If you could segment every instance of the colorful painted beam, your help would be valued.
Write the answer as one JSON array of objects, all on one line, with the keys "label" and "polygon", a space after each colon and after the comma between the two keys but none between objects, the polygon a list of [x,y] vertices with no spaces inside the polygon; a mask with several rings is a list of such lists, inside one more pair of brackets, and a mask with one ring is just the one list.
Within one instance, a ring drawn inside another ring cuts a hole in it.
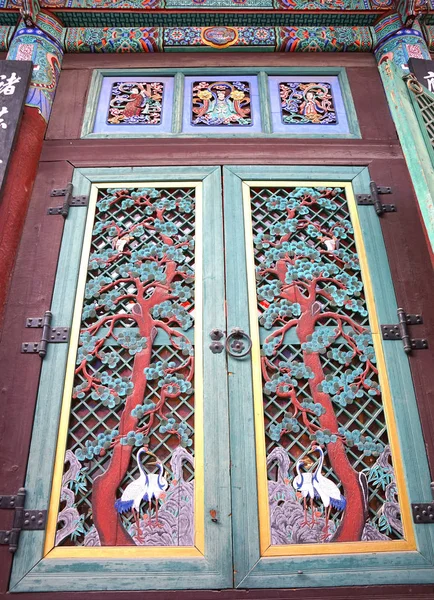
[{"label": "colorful painted beam", "polygon": [[[393,0],[94,0],[90,3],[83,0],[41,0],[41,8],[45,10],[49,9],[62,21],[65,27],[196,27],[217,26],[250,27],[290,26],[366,26],[373,25],[377,18],[394,7]],[[22,3],[31,0],[0,0],[0,25],[12,25],[15,13],[20,10]]]},{"label": "colorful painted beam", "polygon": [[4,52],[8,50],[12,37],[14,29],[14,27],[10,26],[0,26],[0,52]]},{"label": "colorful painted beam", "polygon": [[430,52],[434,52],[434,25],[426,25],[424,28],[424,36],[425,38]]},{"label": "colorful painted beam", "polygon": [[370,27],[339,27],[218,27],[200,28],[196,27],[176,28],[72,28],[65,29],[64,48],[67,53],[160,52],[191,50],[202,50],[231,48],[241,50],[256,49],[283,52],[370,52],[374,48]]},{"label": "colorful painted beam", "polygon": [[[56,9],[60,8],[86,10],[142,10],[152,11],[161,10],[166,11],[184,9],[196,12],[230,10],[255,12],[307,10],[368,10],[375,8],[391,7],[394,0],[263,0],[94,0],[90,2],[83,0],[41,0],[40,5],[42,9]],[[16,9],[22,7],[22,0],[0,0],[0,8]]]},{"label": "colorful painted beam", "polygon": [[377,60],[380,64],[386,60],[391,60],[400,68],[408,72],[407,63],[410,58],[429,59],[430,55],[422,30],[418,22],[413,20],[413,27],[403,27],[403,21],[402,16],[398,13],[387,14],[374,25],[374,37],[375,41],[374,52]]}]

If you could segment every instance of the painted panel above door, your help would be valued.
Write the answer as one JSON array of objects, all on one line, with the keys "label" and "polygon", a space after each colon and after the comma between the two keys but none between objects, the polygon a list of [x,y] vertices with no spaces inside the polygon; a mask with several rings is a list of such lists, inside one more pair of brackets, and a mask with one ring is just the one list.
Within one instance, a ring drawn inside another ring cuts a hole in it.
[{"label": "painted panel above door", "polygon": [[204,69],[186,68],[181,70],[168,68],[150,69],[95,70],[90,87],[81,137],[103,138],[196,136],[201,137],[266,137],[360,138],[361,134],[346,71],[343,67],[295,68],[268,68],[242,67],[235,69],[225,67]]}]

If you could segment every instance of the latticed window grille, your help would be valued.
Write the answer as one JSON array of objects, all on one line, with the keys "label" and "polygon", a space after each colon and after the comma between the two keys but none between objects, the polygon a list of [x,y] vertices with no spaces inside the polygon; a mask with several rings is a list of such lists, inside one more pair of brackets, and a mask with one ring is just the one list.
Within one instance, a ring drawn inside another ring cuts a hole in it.
[{"label": "latticed window grille", "polygon": [[[345,189],[334,187],[251,187],[250,191],[260,330],[266,455],[267,461],[270,523],[272,545],[347,541],[350,528],[353,540],[395,540],[403,537],[394,471],[361,271]],[[321,487],[317,480],[321,454],[325,456],[321,474],[327,478],[328,491],[332,496],[329,509],[320,493]],[[311,507],[308,487],[306,483],[313,482]],[[302,485],[297,488],[297,468]]]},{"label": "latticed window grille", "polygon": [[[66,443],[65,468],[62,482],[56,545],[193,545],[194,489],[194,277],[195,187],[99,189],[80,325],[80,334]],[[134,491],[141,481],[138,463],[149,478],[148,486],[138,490],[137,506],[125,500],[127,487]],[[157,474],[160,487],[152,496],[151,487],[157,484]],[[144,449],[140,460],[136,457],[139,449]]]},{"label": "latticed window grille", "polygon": [[434,94],[427,89],[411,72],[405,79],[409,90],[409,94],[417,119],[419,122],[421,132],[426,144],[432,162],[434,165]]},{"label": "latticed window grille", "polygon": [[422,118],[424,123],[432,146],[434,147],[434,95],[428,92],[424,91],[423,93],[415,96],[420,112]]}]

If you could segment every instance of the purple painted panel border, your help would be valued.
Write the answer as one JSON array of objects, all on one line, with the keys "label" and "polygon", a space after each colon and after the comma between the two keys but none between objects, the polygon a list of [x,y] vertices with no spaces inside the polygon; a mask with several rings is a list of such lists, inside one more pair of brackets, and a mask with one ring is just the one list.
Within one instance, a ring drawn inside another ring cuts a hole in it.
[{"label": "purple painted panel border", "polygon": [[[315,75],[268,76],[271,102],[271,109],[273,133],[285,133],[293,135],[299,135],[305,137],[309,134],[334,137],[337,134],[345,134],[350,133],[349,125],[343,100],[340,84],[337,76],[323,76],[320,72]],[[305,125],[301,124],[285,125],[282,121],[280,101],[280,97],[279,84],[283,82],[315,82],[318,81],[331,84],[332,94],[338,122],[335,124],[320,125],[309,124]]]},{"label": "purple painted panel border", "polygon": [[[120,134],[142,134],[171,133],[173,101],[174,77],[161,77],[157,74],[151,77],[134,76],[126,77],[120,75],[113,77],[104,77],[102,85],[93,129],[93,133]],[[162,106],[161,123],[158,125],[142,124],[130,125],[111,125],[107,124],[106,120],[111,94],[112,85],[118,81],[129,82],[151,82],[158,81],[164,83]]]}]

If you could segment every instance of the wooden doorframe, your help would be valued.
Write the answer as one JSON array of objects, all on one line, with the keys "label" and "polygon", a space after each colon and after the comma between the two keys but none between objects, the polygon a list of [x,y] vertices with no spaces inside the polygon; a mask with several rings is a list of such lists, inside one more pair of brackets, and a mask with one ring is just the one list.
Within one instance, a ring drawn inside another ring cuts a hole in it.
[{"label": "wooden doorframe", "polygon": [[[398,213],[387,215],[380,220],[388,253],[398,304],[413,313],[422,313],[425,323],[413,330],[413,335],[426,338],[434,345],[434,312],[430,257],[413,188],[396,134],[373,55],[339,55],[313,54],[299,55],[252,53],[242,55],[227,53],[206,55],[206,66],[326,66],[335,65],[344,66],[347,70],[362,134],[361,140],[260,140],[225,139],[154,140],[151,148],[141,140],[80,140],[79,135],[87,90],[93,68],[163,67],[176,65],[180,67],[204,66],[204,55],[66,55],[32,198],[19,249],[6,311],[0,353],[2,367],[0,381],[3,400],[0,410],[0,442],[2,493],[15,493],[24,481],[40,368],[40,357],[19,354],[21,342],[37,340],[39,330],[26,330],[24,326],[26,317],[40,316],[50,304],[63,226],[62,219],[46,216],[46,209],[53,204],[49,190],[63,186],[71,177],[74,167],[165,165],[179,166],[220,164],[297,165],[366,165],[379,185],[391,185]],[[262,600],[275,598],[317,600],[317,589],[298,590],[232,590],[217,592],[92,592],[92,599],[175,599],[245,598],[251,600]],[[434,476],[434,407],[430,401],[434,387],[431,352],[419,351],[409,357],[431,471]],[[320,589],[322,597],[339,599],[357,597],[381,600],[409,597],[416,599],[432,598],[434,589],[431,585]],[[11,563],[11,557],[6,546],[0,546],[0,597],[6,597]],[[50,594],[55,599],[74,600],[78,595],[65,592]],[[17,598],[46,600],[47,594],[16,594]],[[1,512],[2,529],[10,526],[10,513]],[[377,110],[371,111],[373,97]]]}]

